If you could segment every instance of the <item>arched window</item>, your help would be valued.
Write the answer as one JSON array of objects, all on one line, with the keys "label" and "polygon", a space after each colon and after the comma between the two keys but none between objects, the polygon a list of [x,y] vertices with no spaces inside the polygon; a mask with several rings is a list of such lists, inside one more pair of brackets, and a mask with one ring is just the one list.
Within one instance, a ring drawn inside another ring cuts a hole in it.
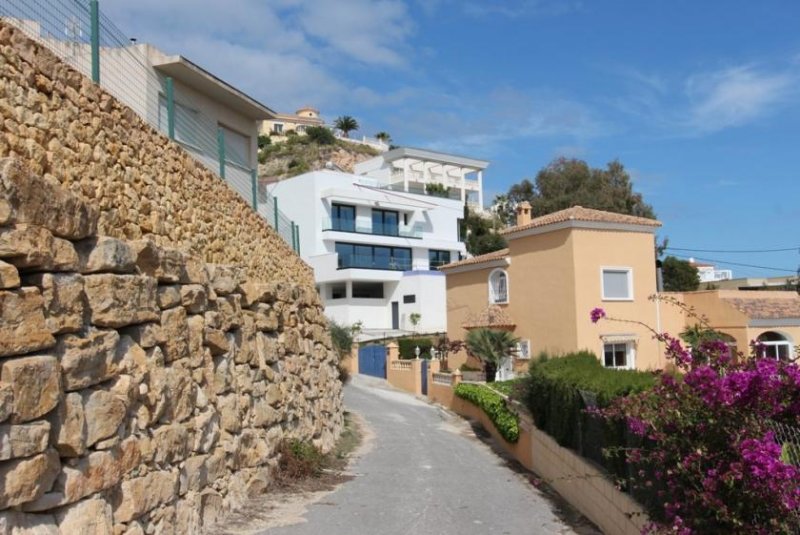
[{"label": "arched window", "polygon": [[508,277],[506,272],[501,269],[495,269],[490,273],[489,280],[489,300],[490,304],[503,304],[508,303],[508,299],[509,295],[508,290]]},{"label": "arched window", "polygon": [[757,342],[759,346],[759,356],[769,358],[773,358],[777,360],[788,361],[793,358],[793,353],[792,342],[785,336],[780,333],[772,331],[768,331],[757,337]]}]

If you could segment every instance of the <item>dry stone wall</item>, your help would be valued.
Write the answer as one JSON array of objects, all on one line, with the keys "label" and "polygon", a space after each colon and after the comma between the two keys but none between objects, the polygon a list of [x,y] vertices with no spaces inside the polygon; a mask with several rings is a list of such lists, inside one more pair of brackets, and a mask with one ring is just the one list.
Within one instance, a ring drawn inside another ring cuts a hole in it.
[{"label": "dry stone wall", "polygon": [[158,244],[191,253],[209,262],[245,266],[251,279],[263,281],[290,281],[313,286],[313,273],[241,197],[176,144],[150,127],[131,110],[60,60],[42,45],[30,39],[16,28],[0,22],[0,157],[15,156],[37,175],[56,181],[99,210],[98,231],[102,235],[134,241],[146,236]]},{"label": "dry stone wall", "polygon": [[103,220],[96,208],[52,179],[31,173],[21,161],[0,158],[0,533],[107,534],[195,533],[269,484],[279,442],[288,437],[312,442],[324,450],[331,448],[342,426],[341,385],[322,307],[312,286],[251,280],[242,266],[205,264],[201,259],[147,240],[124,240],[97,234]]}]

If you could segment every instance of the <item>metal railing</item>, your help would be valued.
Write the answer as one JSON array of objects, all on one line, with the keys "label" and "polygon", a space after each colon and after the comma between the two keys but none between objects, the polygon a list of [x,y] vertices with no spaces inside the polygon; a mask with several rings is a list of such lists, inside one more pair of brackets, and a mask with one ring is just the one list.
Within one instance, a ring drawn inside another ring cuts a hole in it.
[{"label": "metal railing", "polygon": [[295,251],[299,252],[299,227],[277,209],[277,200],[259,192],[256,158],[252,151],[255,144],[252,138],[229,129],[205,111],[206,106],[172,78],[152,65],[168,58],[155,48],[128,38],[101,10],[99,0],[2,0],[0,4],[0,20],[19,28],[30,37],[48,47],[55,55],[102,87],[120,101],[132,109],[150,125],[183,147],[188,153],[223,180],[269,222]]},{"label": "metal railing", "polygon": [[388,256],[390,257],[367,255],[345,255],[339,254],[338,259],[338,268],[343,269],[351,268],[374,269],[397,271],[410,271],[412,268],[412,261],[410,258],[396,257]]},{"label": "metal railing", "polygon": [[398,237],[418,239],[422,239],[422,225],[418,224],[410,225],[404,225],[400,224],[396,225],[385,224],[381,225],[367,225],[359,224],[353,220],[326,217],[322,220],[322,231],[336,231],[379,236]]}]

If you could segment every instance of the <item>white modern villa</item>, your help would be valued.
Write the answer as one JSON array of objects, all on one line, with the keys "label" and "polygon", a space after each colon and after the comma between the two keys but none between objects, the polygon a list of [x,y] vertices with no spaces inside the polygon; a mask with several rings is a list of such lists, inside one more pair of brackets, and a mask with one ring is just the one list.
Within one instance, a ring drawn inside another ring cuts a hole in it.
[{"label": "white modern villa", "polygon": [[483,170],[489,165],[488,161],[427,150],[407,147],[392,149],[376,157],[354,165],[354,174],[373,178],[390,189],[424,194],[433,184],[442,187],[449,198],[460,200],[461,204],[467,203],[473,208],[483,210]]},{"label": "white modern villa", "polygon": [[[444,332],[446,328],[446,295],[445,278],[438,268],[467,254],[459,230],[464,204],[460,191],[456,199],[423,193],[417,180],[408,180],[408,186],[371,173],[362,175],[325,170],[308,173],[272,184],[268,193],[278,199],[282,210],[304,230],[299,236],[300,254],[314,269],[317,286],[328,316],[341,324],[350,325],[360,322],[365,336],[382,336],[415,331],[419,333]],[[461,169],[460,157],[449,156],[453,161],[444,164],[448,171]],[[446,154],[424,151],[440,160],[448,158]],[[413,325],[412,314],[419,314],[418,325]],[[489,162],[470,160],[481,164],[481,171]],[[380,159],[394,151],[375,158]]]}]

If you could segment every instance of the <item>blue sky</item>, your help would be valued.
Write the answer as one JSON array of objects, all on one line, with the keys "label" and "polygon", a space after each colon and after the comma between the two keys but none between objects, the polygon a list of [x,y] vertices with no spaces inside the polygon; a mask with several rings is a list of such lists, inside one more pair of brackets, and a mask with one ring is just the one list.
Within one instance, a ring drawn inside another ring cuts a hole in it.
[{"label": "blue sky", "polygon": [[388,130],[397,144],[432,148],[492,160],[485,176],[486,198],[535,173],[558,155],[575,156],[599,167],[617,157],[631,172],[636,187],[655,208],[671,246],[692,249],[729,250],[797,248],[780,253],[694,253],[695,257],[779,268],[786,272],[729,265],[737,276],[787,275],[800,265],[800,44],[800,1],[764,1],[506,0],[267,0],[101,0],[101,8],[129,35],[186,56],[281,112],[307,104],[318,106],[328,121],[344,113],[358,118],[363,135]]}]

